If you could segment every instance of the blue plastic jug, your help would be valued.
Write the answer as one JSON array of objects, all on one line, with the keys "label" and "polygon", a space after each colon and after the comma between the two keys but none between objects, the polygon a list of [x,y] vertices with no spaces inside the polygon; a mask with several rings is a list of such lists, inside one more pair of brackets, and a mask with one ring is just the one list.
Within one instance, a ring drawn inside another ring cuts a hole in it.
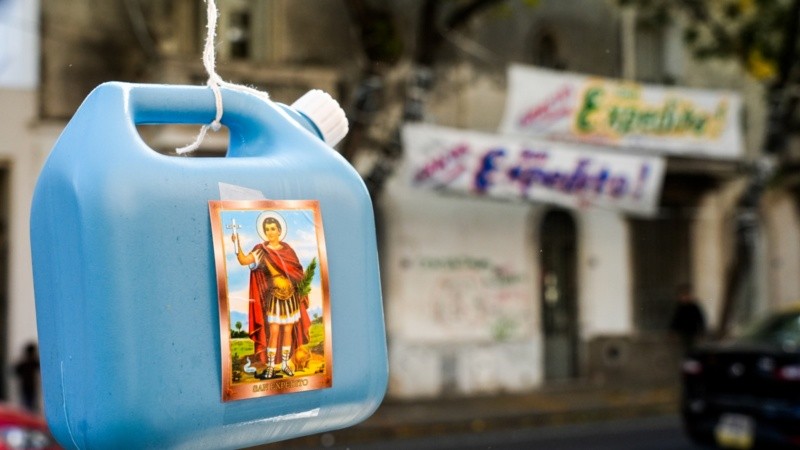
[{"label": "blue plastic jug", "polygon": [[[247,93],[223,89],[224,123],[230,131],[229,149],[226,157],[190,158],[158,154],[140,139],[136,124],[209,124],[216,113],[213,92],[205,87],[105,83],[90,94],[61,134],[39,177],[32,204],[31,233],[37,319],[46,418],[56,439],[66,448],[239,448],[351,426],[369,416],[381,402],[387,385],[386,345],[372,204],[361,178],[338,153],[321,140],[320,124],[307,114]],[[260,192],[267,200],[220,198],[220,182]]]}]

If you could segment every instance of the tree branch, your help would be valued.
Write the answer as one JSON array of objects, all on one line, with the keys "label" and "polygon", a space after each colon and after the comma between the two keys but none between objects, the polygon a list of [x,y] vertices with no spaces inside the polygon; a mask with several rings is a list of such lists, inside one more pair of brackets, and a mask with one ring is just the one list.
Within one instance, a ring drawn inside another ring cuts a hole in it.
[{"label": "tree branch", "polygon": [[505,0],[472,0],[454,11],[444,20],[444,26],[440,29],[438,20],[442,7],[446,2],[442,0],[425,0],[420,12],[420,28],[414,60],[418,65],[429,66],[433,64],[435,56],[445,39],[442,32],[456,29],[466,24],[473,17],[488,7],[507,1]]},{"label": "tree branch", "polygon": [[359,40],[367,58],[373,66],[385,64],[392,65],[400,59],[403,47],[400,35],[394,22],[394,18],[389,10],[385,8],[378,8],[371,6],[363,0],[344,0],[345,5],[358,32]]}]

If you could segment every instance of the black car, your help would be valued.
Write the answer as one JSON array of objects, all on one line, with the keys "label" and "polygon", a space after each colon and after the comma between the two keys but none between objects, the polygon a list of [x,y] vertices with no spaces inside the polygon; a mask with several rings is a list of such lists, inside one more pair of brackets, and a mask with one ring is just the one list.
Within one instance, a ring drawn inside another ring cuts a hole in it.
[{"label": "black car", "polygon": [[759,448],[781,446],[800,448],[800,308],[773,314],[760,321],[741,335],[732,339],[701,345],[691,351],[682,363],[683,383],[682,415],[685,429],[693,440],[703,443],[714,443],[721,447],[738,448]]}]

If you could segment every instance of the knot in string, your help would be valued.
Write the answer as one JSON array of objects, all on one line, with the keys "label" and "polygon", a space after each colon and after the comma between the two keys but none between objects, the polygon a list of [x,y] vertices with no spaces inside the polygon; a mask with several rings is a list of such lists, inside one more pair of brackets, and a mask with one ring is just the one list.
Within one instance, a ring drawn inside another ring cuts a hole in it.
[{"label": "knot in string", "polygon": [[269,99],[268,94],[253,88],[224,81],[216,72],[215,49],[214,43],[216,35],[216,31],[218,16],[218,11],[215,0],[206,0],[207,6],[207,31],[203,54],[203,64],[209,76],[206,85],[211,88],[214,95],[216,112],[215,119],[209,124],[201,126],[201,129],[193,143],[176,149],[176,153],[183,154],[197,150],[204,140],[209,128],[213,131],[218,131],[222,125],[221,121],[223,114],[223,104],[221,88],[224,87],[227,89],[250,93],[265,100]]}]

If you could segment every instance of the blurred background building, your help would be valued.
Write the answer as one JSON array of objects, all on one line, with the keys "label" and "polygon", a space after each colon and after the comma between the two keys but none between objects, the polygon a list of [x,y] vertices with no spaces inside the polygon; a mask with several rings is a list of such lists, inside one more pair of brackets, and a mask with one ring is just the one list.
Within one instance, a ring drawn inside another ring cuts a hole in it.
[{"label": "blurred background building", "polygon": [[3,399],[8,397],[10,366],[11,359],[21,356],[24,344],[36,336],[27,218],[36,175],[47,152],[43,147],[52,143],[52,139],[44,143],[38,142],[37,122],[38,118],[36,104],[39,75],[40,36],[38,31],[39,11],[38,2],[4,1],[0,3],[0,119],[0,131],[5,136],[0,144],[2,159],[0,166],[0,233],[0,317],[0,360],[3,368],[0,389]]},{"label": "blurred background building", "polygon": [[[713,328],[723,330],[755,314],[787,305],[800,297],[800,229],[796,181],[784,170],[762,191],[764,170],[791,166],[792,139],[778,156],[765,153],[768,85],[734,58],[698,59],[687,40],[686,23],[654,19],[656,10],[636,9],[636,2],[567,0],[444,1],[294,0],[217,0],[220,16],[217,43],[218,73],[226,80],[265,89],[275,101],[290,103],[312,87],[326,90],[343,104],[351,121],[351,135],[337,148],[363,176],[374,197],[378,218],[390,360],[390,396],[401,399],[520,392],[555,383],[674,383],[677,378],[677,346],[668,339],[667,328],[677,285],[691,282]],[[511,63],[650,84],[734,91],[743,98],[743,152],[735,158],[710,158],[698,152],[666,156],[666,169],[656,214],[644,218],[609,209],[561,207],[542,203],[498,200],[412,189],[403,177],[404,147],[399,131],[404,122],[419,121],[465,130],[498,133],[508,93],[507,71]],[[38,172],[62,127],[93,87],[110,80],[202,85],[207,77],[200,58],[206,28],[205,3],[198,0],[102,0],[58,1],[0,0],[0,155],[0,337],[0,361],[4,367],[36,336],[28,236],[29,203]],[[139,127],[144,139],[164,154],[193,141],[197,126]],[[224,133],[210,136],[198,155],[222,156],[227,146]],[[743,193],[757,193],[756,209],[744,209]],[[6,371],[2,395],[11,395]]]}]

